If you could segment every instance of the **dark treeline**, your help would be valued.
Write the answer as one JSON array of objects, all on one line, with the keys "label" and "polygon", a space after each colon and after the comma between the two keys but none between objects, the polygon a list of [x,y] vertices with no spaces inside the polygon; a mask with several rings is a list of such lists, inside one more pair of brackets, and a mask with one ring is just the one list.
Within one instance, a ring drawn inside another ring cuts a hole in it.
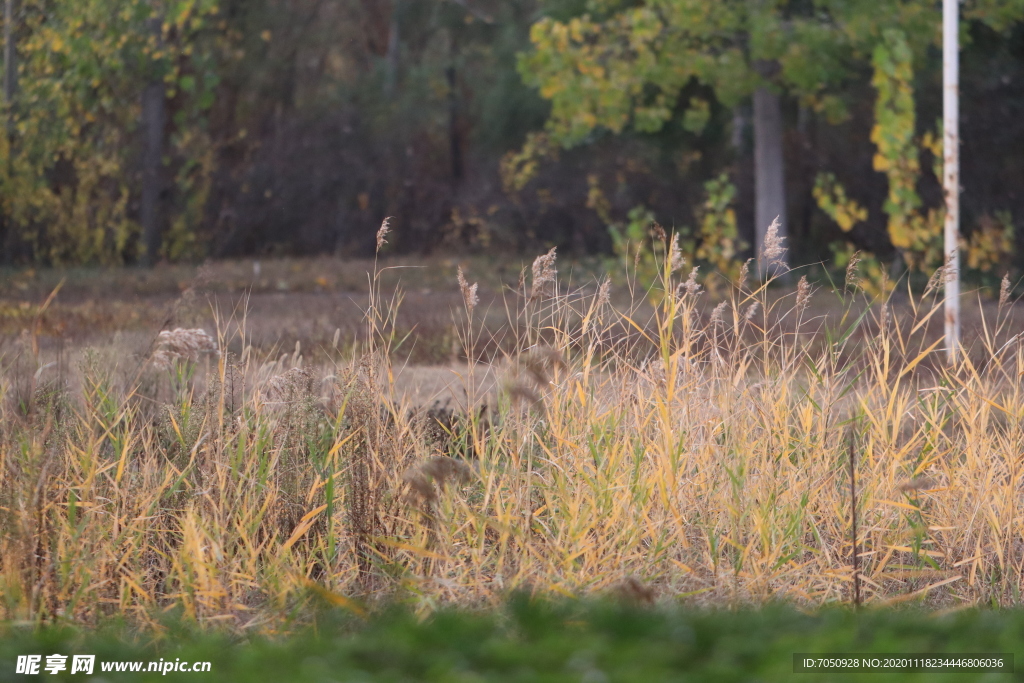
[{"label": "dark treeline", "polygon": [[[624,241],[643,238],[652,220],[683,233],[693,257],[719,267],[747,255],[755,238],[755,131],[780,141],[785,192],[781,204],[794,261],[840,260],[860,248],[887,269],[913,250],[924,251],[943,197],[932,167],[941,102],[940,12],[938,2],[775,2],[767,13],[731,9],[710,38],[679,30],[672,13],[745,3],[543,0],[4,0],[6,134],[2,147],[0,243],[6,263],[126,263],[264,254],[370,254],[381,218],[392,216],[391,249],[412,254],[452,250],[536,250],[554,245],[574,253],[629,254]],[[1024,231],[1012,229],[1024,216],[1024,20],[1015,1],[965,5],[961,83],[963,226],[969,267],[992,274],[1011,265]],[[695,52],[678,57],[698,65],[737,52],[749,65],[744,72],[711,71],[667,61],[678,33]],[[858,33],[835,26],[865,21],[831,5],[895,8]],[[776,135],[762,117],[774,107],[781,121]],[[719,40],[726,20],[731,42]]]}]

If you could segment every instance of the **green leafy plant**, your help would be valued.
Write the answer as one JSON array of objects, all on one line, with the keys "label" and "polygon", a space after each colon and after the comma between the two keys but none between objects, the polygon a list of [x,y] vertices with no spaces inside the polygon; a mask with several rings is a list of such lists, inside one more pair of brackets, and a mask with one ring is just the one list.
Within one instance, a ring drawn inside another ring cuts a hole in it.
[{"label": "green leafy plant", "polygon": [[0,193],[7,225],[6,248],[25,245],[33,258],[44,262],[113,264],[133,260],[138,229],[129,207],[137,183],[133,170],[138,153],[133,135],[141,116],[140,97],[145,85],[155,79],[164,83],[174,114],[167,154],[179,207],[172,217],[165,254],[173,258],[196,254],[194,229],[206,199],[212,167],[209,137],[203,128],[218,80],[212,69],[217,40],[211,30],[218,10],[215,0],[152,3],[142,0],[118,3],[102,0],[62,3],[28,0],[22,5],[19,90],[11,112],[10,137],[2,136],[3,155],[9,162],[0,166]]}]

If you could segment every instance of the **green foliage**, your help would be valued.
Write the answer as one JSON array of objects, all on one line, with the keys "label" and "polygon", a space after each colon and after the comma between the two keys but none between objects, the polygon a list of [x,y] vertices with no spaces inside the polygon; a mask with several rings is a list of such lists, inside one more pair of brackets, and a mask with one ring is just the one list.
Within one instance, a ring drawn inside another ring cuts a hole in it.
[{"label": "green foliage", "polygon": [[[18,654],[96,654],[96,674],[104,661],[211,661],[210,673],[101,673],[111,681],[229,680],[239,682],[275,680],[304,681],[344,680],[499,681],[659,680],[793,681],[793,655],[798,652],[916,653],[1013,652],[1024,617],[1019,610],[993,611],[963,610],[941,615],[910,609],[870,609],[859,612],[836,608],[807,613],[783,605],[757,610],[701,610],[668,604],[645,608],[627,602],[548,602],[517,595],[491,610],[440,609],[424,619],[408,605],[387,605],[365,619],[329,605],[329,592],[314,622],[273,639],[204,630],[165,616],[158,632],[135,632],[117,624],[90,634],[56,626],[34,632],[11,628],[0,643],[0,666],[13,673]],[[805,681],[860,681],[866,674],[836,671],[795,674]],[[909,675],[902,671],[880,671],[870,675],[872,681],[904,681]],[[943,681],[977,681],[978,673],[956,671],[940,675]],[[989,674],[985,680],[1012,680],[1013,674]]]},{"label": "green foliage", "polygon": [[892,292],[894,284],[888,276],[888,272],[884,264],[874,254],[857,250],[854,245],[848,242],[835,242],[830,245],[835,266],[846,271],[847,279],[844,286],[851,289],[859,286],[866,293],[877,300],[882,300]]},{"label": "green foliage", "polygon": [[922,214],[922,204],[917,187],[920,177],[920,147],[915,135],[916,120],[912,82],[912,54],[905,36],[898,28],[884,31],[883,41],[876,46],[872,59],[874,70],[872,85],[876,88],[875,123],[870,137],[877,149],[873,162],[875,170],[885,173],[889,184],[888,197],[883,207],[889,218],[888,229],[891,244],[902,252],[908,267],[918,270],[932,270],[943,262],[942,240],[943,208],[933,208]]},{"label": "green foliage", "polygon": [[[553,140],[567,147],[590,141],[598,131],[652,133],[677,117],[684,130],[700,134],[709,119],[706,99],[684,100],[683,88],[695,81],[711,88],[718,103],[732,107],[766,82],[798,99],[801,105],[834,125],[849,117],[848,85],[857,80],[864,66],[871,66],[877,95],[872,141],[876,144],[875,169],[886,174],[889,184],[884,210],[888,216],[888,236],[912,270],[927,270],[941,262],[940,227],[943,220],[941,208],[924,209],[919,193],[921,147],[933,149],[939,136],[916,137],[913,84],[914,60],[924,61],[939,44],[941,21],[933,2],[885,0],[825,0],[813,3],[754,2],[708,2],[700,0],[593,1],[562,4],[534,24],[531,36],[534,50],[522,56],[519,66],[525,80],[553,104],[547,129]],[[820,207],[846,231],[867,218],[866,209],[847,197],[844,189],[828,176],[821,176],[813,194]],[[1024,15],[1021,0],[978,0],[965,5],[965,17],[1004,32]]]},{"label": "green foliage", "polygon": [[626,272],[630,267],[643,287],[649,288],[662,276],[671,242],[676,241],[679,256],[695,265],[699,263],[710,271],[706,284],[713,288],[717,278],[723,277],[728,281],[735,281],[742,267],[736,255],[748,246],[739,239],[735,212],[733,206],[737,189],[725,173],[704,184],[705,198],[698,213],[699,227],[695,233],[690,227],[682,227],[671,237],[657,222],[654,212],[642,205],[631,208],[625,222],[613,220],[608,200],[601,189],[596,175],[589,176],[588,207],[592,208],[606,225],[612,240],[614,254],[618,263],[612,272]]},{"label": "green foliage", "polygon": [[709,102],[702,98],[695,97],[690,99],[690,105],[683,117],[683,128],[686,130],[695,134],[700,134],[709,122],[711,114]]},{"label": "green foliage", "polygon": [[835,221],[844,232],[850,232],[857,224],[866,220],[868,216],[867,209],[858,204],[854,199],[847,197],[846,190],[836,179],[835,175],[831,173],[819,173],[816,179],[813,195],[819,207]]},{"label": "green foliage", "polygon": [[1011,214],[1007,211],[998,211],[993,215],[984,214],[966,242],[966,266],[986,274],[998,274],[1006,272],[1009,267],[1009,258],[1014,246],[1014,227]]},{"label": "green foliage", "polygon": [[699,243],[693,251],[696,258],[710,265],[714,271],[734,282],[740,274],[741,266],[737,259],[738,254],[750,246],[739,239],[736,215],[733,206],[736,195],[736,187],[725,173],[705,183],[705,198],[700,216]]},{"label": "green foliage", "polygon": [[[721,101],[734,102],[756,83],[738,44],[728,38],[714,45],[715,55],[708,54],[699,37],[715,31],[735,28],[735,12],[723,3],[653,1],[622,9],[605,4],[588,3],[588,9],[601,9],[609,16],[600,22],[587,13],[562,22],[546,16],[535,24],[530,32],[534,50],[522,56],[519,67],[526,82],[540,89],[541,95],[553,103],[549,129],[565,145],[578,144],[598,126],[619,134],[629,125],[642,132],[658,131],[671,117],[681,89],[693,78],[719,86],[717,94]],[[689,117],[689,126],[697,129],[703,108],[698,101]]]},{"label": "green foliage", "polygon": [[[942,264],[944,207],[940,206],[923,210],[918,188],[921,178],[921,155],[924,150],[932,155],[932,172],[938,182],[942,180],[942,145],[941,122],[936,133],[928,132],[917,138],[911,51],[905,35],[897,29],[884,31],[884,39],[874,50],[872,59],[874,70],[872,85],[876,88],[875,123],[870,136],[877,148],[873,163],[875,169],[886,174],[888,182],[888,196],[883,207],[888,216],[888,232],[891,244],[899,250],[910,270],[930,271]],[[1009,213],[1002,211],[993,216],[986,214],[962,246],[966,249],[966,267],[990,274],[998,267],[1008,268],[1008,257],[1013,249],[1013,225]],[[830,172],[818,175],[813,194],[818,205],[845,233],[868,218],[868,210],[846,195],[845,189]],[[871,255],[864,255],[862,265],[873,288],[883,291],[884,271]],[[847,253],[850,247],[842,247],[838,253]]]},{"label": "green foliage", "polygon": [[969,19],[982,21],[998,31],[1002,31],[1012,26],[1014,22],[1019,22],[1024,14],[1024,0],[965,0],[963,14]]},{"label": "green foliage", "polygon": [[[933,41],[934,20],[925,18],[924,3],[827,1],[801,10],[781,2],[707,2],[703,0],[645,0],[635,3],[589,1],[573,16],[547,16],[535,23],[530,35],[534,50],[522,56],[519,66],[525,80],[553,103],[549,129],[563,145],[579,144],[597,127],[620,133],[629,126],[640,132],[658,131],[673,116],[682,90],[692,79],[712,87],[719,102],[732,107],[767,80],[776,82],[832,121],[839,121],[848,115],[838,89],[851,75],[851,62],[859,52],[875,42],[886,21],[902,26],[919,40]],[[693,99],[683,116],[686,129],[700,131],[705,120],[705,102]],[[778,76],[767,76],[758,65],[777,64]]]},{"label": "green foliage", "polygon": [[[915,66],[934,66],[928,51],[939,44],[935,4],[921,0],[709,1],[708,0],[514,0],[502,2],[343,0],[22,0],[15,18],[20,88],[10,110],[11,138],[0,140],[0,243],[5,261],[110,264],[135,260],[143,150],[141,92],[154,79],[163,80],[169,116],[161,197],[162,258],[181,260],[216,254],[295,248],[304,250],[360,250],[382,215],[396,215],[396,250],[431,245],[440,234],[459,242],[475,231],[522,246],[543,232],[539,240],[566,244],[592,228],[585,219],[554,218],[555,210],[576,217],[587,172],[566,173],[528,197],[516,195],[561,148],[589,142],[604,148],[588,157],[584,151],[565,162],[582,167],[607,164],[610,135],[625,133],[633,176],[614,194],[617,212],[642,204],[659,213],[689,211],[699,202],[699,185],[732,161],[724,132],[729,108],[744,101],[758,85],[769,84],[818,118],[837,124],[855,111],[850,85],[861,81],[880,44],[897,81],[910,65],[885,32],[898,26]],[[899,88],[893,89],[890,161],[901,182],[893,184],[892,208],[904,218],[919,211],[906,184],[915,170],[891,161],[909,158]],[[1023,0],[968,0],[963,15],[976,27],[982,23],[1007,33],[1024,16]],[[916,230],[938,214],[893,223],[899,239],[917,249]],[[670,195],[658,183],[675,183],[671,174],[701,173],[686,180],[693,189]],[[1005,206],[966,207],[972,215],[992,214]],[[493,180],[500,158],[506,193]],[[585,242],[588,249],[607,249],[608,241]],[[154,16],[162,19],[158,38],[149,23]],[[539,215],[560,227],[542,226]]]},{"label": "green foliage", "polygon": [[520,192],[536,174],[543,159],[557,157],[558,146],[553,145],[549,136],[542,132],[534,132],[529,134],[520,150],[508,152],[501,161],[501,175],[506,192],[515,193]]},{"label": "green foliage", "polygon": [[625,222],[615,220],[612,215],[610,203],[600,186],[599,179],[595,173],[588,176],[589,187],[587,204],[605,224],[612,240],[613,252],[618,263],[615,268],[609,268],[614,272],[626,273],[632,266],[636,277],[645,288],[651,287],[658,277],[664,261],[668,238],[663,228],[656,223],[654,212],[642,205],[634,206],[629,212]]},{"label": "green foliage", "polygon": [[[202,37],[210,32],[217,9],[215,0],[152,3],[142,0],[114,3],[109,0],[84,0],[74,3],[28,0],[22,4],[24,38],[19,43],[19,91],[11,111],[11,141],[4,140],[4,164],[0,173],[3,210],[14,234],[8,236],[8,244],[26,244],[33,259],[45,262],[114,264],[133,259],[138,228],[129,203],[137,186],[134,169],[140,152],[133,133],[139,125],[141,92],[153,78],[164,81],[175,118],[166,160],[175,167],[174,188],[181,201],[173,218],[169,244],[170,256],[186,255],[211,171],[204,125],[217,81],[213,68],[213,45]],[[160,17],[160,37],[150,29],[151,17]]]},{"label": "green foliage", "polygon": [[[882,207],[888,216],[888,234],[891,244],[898,249],[909,269],[928,272],[942,264],[944,207],[940,206],[924,209],[918,187],[921,180],[921,155],[925,150],[932,155],[932,172],[938,182],[942,177],[942,131],[917,137],[911,50],[904,34],[895,28],[884,32],[884,39],[874,48],[872,60],[874,71],[872,83],[876,90],[875,121],[870,138],[877,148],[872,162],[875,170],[885,173],[888,183],[888,195]],[[1002,211],[995,219],[987,215],[963,245],[967,250],[967,267],[989,273],[998,265],[1005,266],[1013,247],[1013,226],[1008,214]],[[818,174],[813,194],[818,206],[835,221],[845,233],[868,218],[868,210],[850,197],[832,173]],[[862,269],[866,269],[867,280],[877,292],[884,292],[884,270],[869,253],[862,258]],[[837,265],[848,259],[851,246],[838,247]]]}]

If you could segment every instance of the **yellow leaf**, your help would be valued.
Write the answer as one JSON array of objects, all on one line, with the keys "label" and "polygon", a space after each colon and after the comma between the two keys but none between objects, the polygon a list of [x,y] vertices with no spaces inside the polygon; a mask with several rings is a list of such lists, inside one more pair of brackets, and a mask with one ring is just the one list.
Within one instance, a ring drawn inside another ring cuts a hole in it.
[{"label": "yellow leaf", "polygon": [[293,545],[307,532],[314,522],[314,517],[327,508],[326,503],[304,515],[300,521],[296,526],[292,534],[289,538],[281,547],[282,552],[288,549]]},{"label": "yellow leaf", "polygon": [[361,617],[366,615],[366,611],[363,607],[353,600],[338,593],[332,591],[310,580],[306,580],[306,585],[310,590],[330,604],[339,607],[345,608]]}]

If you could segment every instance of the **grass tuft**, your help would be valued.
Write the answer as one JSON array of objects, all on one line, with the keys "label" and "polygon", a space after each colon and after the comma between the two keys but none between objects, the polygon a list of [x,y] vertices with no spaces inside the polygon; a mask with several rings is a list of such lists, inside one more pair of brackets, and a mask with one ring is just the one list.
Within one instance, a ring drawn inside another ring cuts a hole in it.
[{"label": "grass tuft", "polygon": [[[506,294],[507,321],[496,327],[461,270],[463,317],[454,327],[468,364],[445,406],[408,403],[396,389],[396,351],[406,340],[395,325],[402,295],[384,295],[375,265],[362,324],[365,330],[349,361],[310,365],[300,346],[272,361],[253,353],[243,313],[217,319],[216,328],[164,331],[154,349],[171,360],[140,367],[139,358],[98,353],[44,357],[30,329],[0,360],[0,620],[95,624],[114,614],[159,629],[162,615],[174,610],[196,623],[274,634],[310,617],[324,599],[405,597],[422,613],[444,604],[497,605],[513,590],[574,597],[613,589],[640,603],[668,601],[737,605],[789,600],[804,605],[910,602],[946,607],[1019,603],[1024,575],[1021,498],[1024,489],[1024,346],[1011,328],[1008,301],[975,328],[958,365],[948,366],[934,329],[942,301],[901,291],[882,303],[871,300],[848,275],[844,289],[817,292],[804,279],[787,295],[771,285],[784,274],[782,245],[772,244],[761,279],[736,281],[723,301],[711,300],[666,244],[660,279],[648,289],[611,293],[607,279],[584,287],[558,278],[554,250],[534,261],[533,279]],[[815,315],[820,298],[831,297],[836,315]],[[857,448],[853,458],[845,435],[852,430]],[[475,348],[498,349],[484,359]]]}]

